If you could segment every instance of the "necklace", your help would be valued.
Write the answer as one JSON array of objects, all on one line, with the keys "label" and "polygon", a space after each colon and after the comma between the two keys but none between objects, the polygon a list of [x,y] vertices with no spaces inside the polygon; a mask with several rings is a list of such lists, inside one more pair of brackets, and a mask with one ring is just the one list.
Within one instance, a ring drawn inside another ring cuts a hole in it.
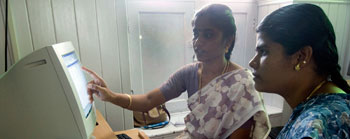
[{"label": "necklace", "polygon": [[320,87],[322,87],[322,85],[326,83],[326,80],[323,81],[315,87],[308,97],[305,99],[307,100],[312,96],[313,96],[314,93],[318,90],[319,90]]},{"label": "necklace", "polygon": [[[203,67],[202,66],[200,67],[198,73],[199,71],[199,103],[200,101],[200,96],[202,88],[202,71]],[[228,69],[229,65],[230,62],[228,61],[226,61],[226,63],[221,74],[221,75],[225,73]]]}]

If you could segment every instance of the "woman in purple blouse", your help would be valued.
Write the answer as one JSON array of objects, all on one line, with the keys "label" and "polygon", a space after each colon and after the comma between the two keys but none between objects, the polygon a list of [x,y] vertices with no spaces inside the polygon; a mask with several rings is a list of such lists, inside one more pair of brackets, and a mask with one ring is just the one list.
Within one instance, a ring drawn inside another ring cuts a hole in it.
[{"label": "woman in purple blouse", "polygon": [[260,95],[254,88],[254,84],[251,73],[247,70],[229,60],[234,46],[236,34],[236,25],[230,8],[225,5],[219,4],[211,4],[200,9],[195,15],[192,22],[193,32],[193,47],[196,55],[199,62],[186,65],[173,74],[166,82],[159,87],[147,93],[140,95],[131,95],[115,93],[108,88],[106,83],[95,73],[88,69],[84,68],[87,72],[91,74],[94,80],[89,83],[88,88],[91,100],[93,99],[92,95],[94,94],[104,101],[108,101],[121,107],[136,111],[147,111],[169,100],[179,96],[183,92],[187,91],[188,95],[188,106],[191,111],[185,118],[186,129],[179,138],[265,138],[269,132],[270,126]]}]

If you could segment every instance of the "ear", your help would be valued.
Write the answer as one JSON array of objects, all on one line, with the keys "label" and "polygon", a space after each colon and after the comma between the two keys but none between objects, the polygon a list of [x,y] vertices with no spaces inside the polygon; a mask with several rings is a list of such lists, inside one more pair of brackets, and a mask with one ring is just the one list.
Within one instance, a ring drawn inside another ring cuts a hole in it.
[{"label": "ear", "polygon": [[231,37],[230,37],[226,39],[225,46],[225,51],[226,53],[231,46],[232,42],[236,41],[235,40],[235,36]]},{"label": "ear", "polygon": [[312,58],[313,52],[313,50],[311,46],[306,46],[302,48],[298,51],[292,55],[292,62],[295,67],[296,65],[300,64],[300,68],[302,68],[306,66],[308,62],[309,63],[310,63]]}]

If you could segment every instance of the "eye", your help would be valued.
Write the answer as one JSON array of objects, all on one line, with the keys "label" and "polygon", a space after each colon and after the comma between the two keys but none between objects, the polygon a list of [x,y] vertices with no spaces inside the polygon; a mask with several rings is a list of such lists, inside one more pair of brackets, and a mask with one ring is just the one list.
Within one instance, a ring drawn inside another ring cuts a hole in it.
[{"label": "eye", "polygon": [[256,50],[257,54],[257,55],[266,56],[268,53],[268,49],[267,51],[266,47],[262,46],[259,47],[258,46]]},{"label": "eye", "polygon": [[263,56],[266,56],[268,53],[268,51],[264,49],[259,49],[258,52],[260,54]]},{"label": "eye", "polygon": [[205,32],[204,35],[205,38],[208,39],[212,38],[213,34],[212,32]]}]

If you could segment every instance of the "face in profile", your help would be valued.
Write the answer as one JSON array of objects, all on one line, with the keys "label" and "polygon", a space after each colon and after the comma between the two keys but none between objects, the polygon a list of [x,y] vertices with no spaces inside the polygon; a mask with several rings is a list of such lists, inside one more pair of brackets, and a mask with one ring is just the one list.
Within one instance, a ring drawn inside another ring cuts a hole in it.
[{"label": "face in profile", "polygon": [[249,65],[253,68],[253,72],[255,84],[255,88],[259,91],[264,92],[271,92],[278,93],[283,92],[283,90],[288,88],[288,86],[293,80],[293,65],[289,59],[289,57],[285,54],[284,49],[282,45],[271,40],[267,36],[262,33],[258,33],[258,39],[256,49],[256,54],[250,62]]},{"label": "face in profile", "polygon": [[208,17],[204,15],[196,18],[193,23],[193,47],[198,60],[201,61],[208,61],[208,60],[216,58],[221,57],[225,54],[225,44],[223,39],[223,35],[222,31],[221,31],[212,25],[211,25]]}]

